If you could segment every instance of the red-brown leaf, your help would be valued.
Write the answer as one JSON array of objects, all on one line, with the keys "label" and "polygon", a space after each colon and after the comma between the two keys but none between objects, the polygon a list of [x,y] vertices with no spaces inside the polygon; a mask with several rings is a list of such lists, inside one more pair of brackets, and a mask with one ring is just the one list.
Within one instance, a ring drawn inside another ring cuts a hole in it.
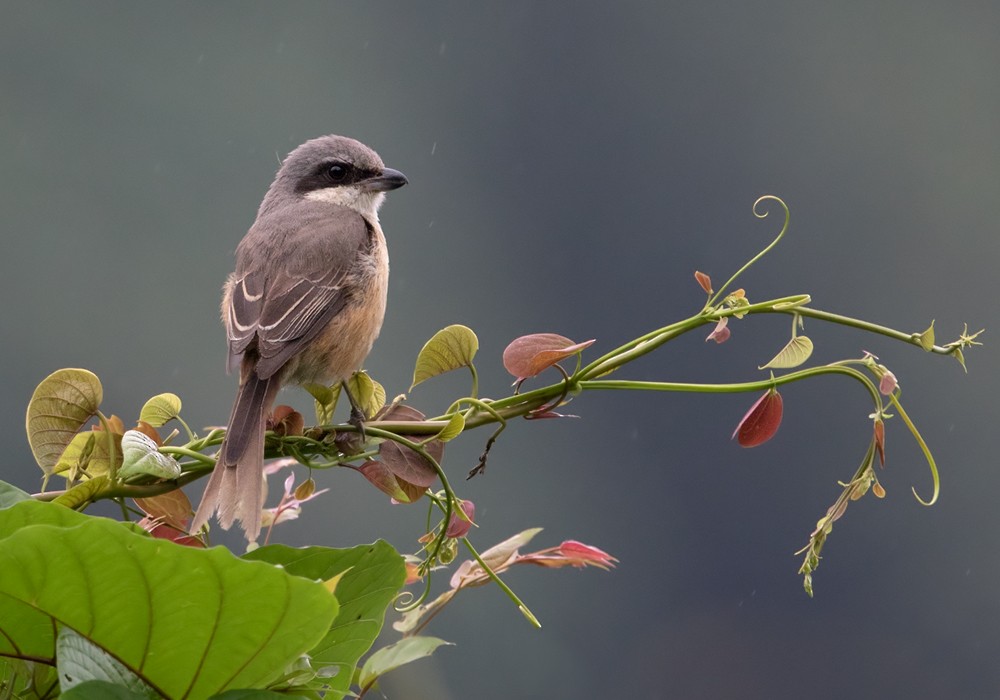
[{"label": "red-brown leaf", "polygon": [[703,290],[708,294],[712,294],[713,290],[710,276],[699,271],[695,271],[694,276],[696,280]]},{"label": "red-brown leaf", "polygon": [[503,354],[503,363],[508,372],[518,379],[533,377],[554,364],[581,351],[596,341],[592,339],[581,343],[577,343],[560,335],[549,333],[527,335],[517,338],[508,345]]},{"label": "red-brown leaf", "polygon": [[777,431],[781,422],[783,410],[783,405],[781,396],[775,389],[771,389],[757,400],[739,423],[732,437],[737,438],[739,443],[743,447],[756,447],[771,439]]}]

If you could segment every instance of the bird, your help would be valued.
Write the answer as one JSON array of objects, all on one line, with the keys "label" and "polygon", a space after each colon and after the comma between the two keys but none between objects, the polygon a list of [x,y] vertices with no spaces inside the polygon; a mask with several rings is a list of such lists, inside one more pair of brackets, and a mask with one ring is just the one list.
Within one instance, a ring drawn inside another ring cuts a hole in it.
[{"label": "bird", "polygon": [[[387,244],[377,216],[386,194],[409,183],[404,173],[386,166],[375,151],[357,140],[330,134],[307,141],[288,153],[263,199],[254,222],[236,249],[236,266],[225,282],[220,312],[228,341],[228,372],[239,371],[239,388],[216,462],[190,528],[198,533],[213,515],[227,531],[238,520],[250,543],[259,537],[264,496],[263,458],[266,420],[279,389],[286,385],[342,383],[362,366],[381,330],[386,306],[389,266]],[[352,398],[352,422],[362,421]]]}]

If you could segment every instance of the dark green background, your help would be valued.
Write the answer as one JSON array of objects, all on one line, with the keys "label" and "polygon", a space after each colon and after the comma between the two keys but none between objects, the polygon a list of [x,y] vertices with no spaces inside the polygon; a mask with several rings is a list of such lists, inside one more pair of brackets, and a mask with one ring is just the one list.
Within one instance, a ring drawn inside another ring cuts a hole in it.
[{"label": "dark green background", "polygon": [[[995,3],[895,3],[301,3],[3,2],[0,29],[0,214],[2,218],[0,415],[8,429],[2,478],[32,490],[39,481],[20,427],[31,390],[49,371],[66,366],[90,367],[105,380],[105,409],[131,419],[149,394],[176,391],[192,426],[219,424],[228,414],[236,382],[224,373],[224,341],[216,311],[221,284],[281,156],[307,138],[330,132],[359,137],[411,179],[382,209],[392,260],[389,315],[367,367],[393,395],[406,390],[418,348],[438,328],[458,321],[477,329],[484,395],[510,391],[499,357],[510,338],[539,330],[599,341],[589,355],[697,310],[704,299],[690,275],[699,268],[721,281],[774,235],[777,220],[755,221],[749,207],[761,193],[780,194],[792,208],[792,230],[783,245],[742,280],[752,300],[808,291],[816,306],[920,332],[935,318],[941,340],[954,338],[964,322],[996,330],[1000,148],[999,12]],[[939,457],[944,489],[939,506],[923,509],[909,492],[929,493],[930,481],[918,451],[899,421],[889,423],[885,502],[864,498],[835,526],[811,601],[801,591],[796,551],[863,456],[870,435],[869,404],[857,387],[831,377],[785,390],[786,419],[777,439],[754,451],[742,451],[728,436],[754,396],[591,395],[572,404],[580,419],[513,424],[495,448],[487,475],[459,487],[479,508],[475,541],[484,547],[528,526],[544,526],[540,547],[571,537],[602,547],[622,560],[614,572],[522,570],[508,579],[545,625],[534,631],[495,587],[465,593],[428,631],[457,643],[385,681],[389,698],[996,697],[1000,692],[997,584],[996,353],[990,346],[968,353],[969,376],[952,361],[881,339],[810,322],[818,363],[874,351],[898,374],[909,410]],[[392,506],[358,476],[345,471],[318,476],[333,491],[278,533],[284,542],[344,546],[385,536],[403,551],[415,548],[425,510]],[[787,318],[758,318],[734,324],[734,338],[722,347],[686,337],[619,376],[686,381],[748,381],[787,338]],[[458,375],[416,389],[412,403],[435,413],[467,388]],[[457,481],[474,464],[487,434],[476,432],[451,445],[446,465]],[[306,394],[290,389],[281,399],[308,410]]]}]

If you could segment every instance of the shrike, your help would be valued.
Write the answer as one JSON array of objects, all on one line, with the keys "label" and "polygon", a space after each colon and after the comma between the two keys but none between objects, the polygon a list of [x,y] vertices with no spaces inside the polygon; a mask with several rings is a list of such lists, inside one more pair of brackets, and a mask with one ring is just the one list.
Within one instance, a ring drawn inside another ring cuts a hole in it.
[{"label": "shrike", "polygon": [[191,527],[195,533],[214,513],[225,530],[239,520],[250,542],[259,536],[263,503],[263,467],[265,422],[278,391],[285,384],[341,383],[362,365],[380,331],[385,311],[389,265],[386,243],[377,214],[387,192],[408,183],[402,172],[386,167],[374,151],[354,139],[331,135],[308,141],[288,154],[260,206],[256,220],[236,249],[236,268],[225,283],[221,311],[228,339],[229,369],[240,368],[239,388],[221,450]]}]

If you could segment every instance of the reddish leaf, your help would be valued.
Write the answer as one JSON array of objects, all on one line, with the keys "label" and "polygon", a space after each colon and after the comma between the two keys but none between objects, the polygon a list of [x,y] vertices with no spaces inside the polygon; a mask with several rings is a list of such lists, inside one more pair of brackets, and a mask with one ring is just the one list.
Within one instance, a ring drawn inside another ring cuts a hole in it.
[{"label": "reddish leaf", "polygon": [[572,356],[596,341],[592,339],[581,343],[575,343],[571,340],[556,334],[543,333],[523,336],[516,339],[508,345],[503,354],[503,363],[508,372],[520,380],[534,376],[563,359]]},{"label": "reddish leaf", "polygon": [[881,419],[876,419],[874,422],[874,437],[876,449],[878,453],[880,461],[880,466],[884,467],[885,463],[885,437],[884,424]]},{"label": "reddish leaf", "polygon": [[396,476],[411,483],[425,488],[434,483],[437,478],[437,473],[431,464],[420,454],[395,442],[387,441],[379,446],[379,456],[382,463]]},{"label": "reddish leaf", "polygon": [[705,339],[705,341],[714,340],[717,344],[721,344],[727,341],[731,335],[731,331],[728,328],[728,317],[722,317],[717,323],[715,328]]},{"label": "reddish leaf", "polygon": [[464,519],[460,514],[454,513],[451,516],[446,531],[446,536],[452,538],[457,538],[464,537],[472,527],[475,517],[475,506],[473,502],[469,500],[463,500],[460,504],[462,510],[468,519]]},{"label": "reddish leaf", "polygon": [[708,294],[712,294],[713,290],[710,276],[699,271],[695,271],[694,276],[696,280],[703,290]]},{"label": "reddish leaf", "polygon": [[369,460],[356,469],[373,485],[396,501],[402,503],[409,503],[419,500],[426,489],[397,478],[386,465],[379,461]]},{"label": "reddish leaf", "polygon": [[144,513],[152,519],[175,528],[184,530],[188,527],[193,516],[192,504],[184,492],[178,489],[155,496],[143,498],[134,498],[135,502]]},{"label": "reddish leaf", "polygon": [[304,429],[304,417],[298,412],[288,405],[280,405],[274,408],[269,420],[269,424],[277,436],[302,436]]},{"label": "reddish leaf", "polygon": [[162,439],[157,429],[145,421],[139,420],[135,428],[132,428],[144,434],[155,442],[158,446],[162,446]]},{"label": "reddish leaf", "polygon": [[755,447],[762,444],[772,438],[778,430],[782,419],[783,407],[781,396],[775,389],[771,389],[757,400],[739,423],[732,436],[738,439],[739,444],[743,447]]}]

